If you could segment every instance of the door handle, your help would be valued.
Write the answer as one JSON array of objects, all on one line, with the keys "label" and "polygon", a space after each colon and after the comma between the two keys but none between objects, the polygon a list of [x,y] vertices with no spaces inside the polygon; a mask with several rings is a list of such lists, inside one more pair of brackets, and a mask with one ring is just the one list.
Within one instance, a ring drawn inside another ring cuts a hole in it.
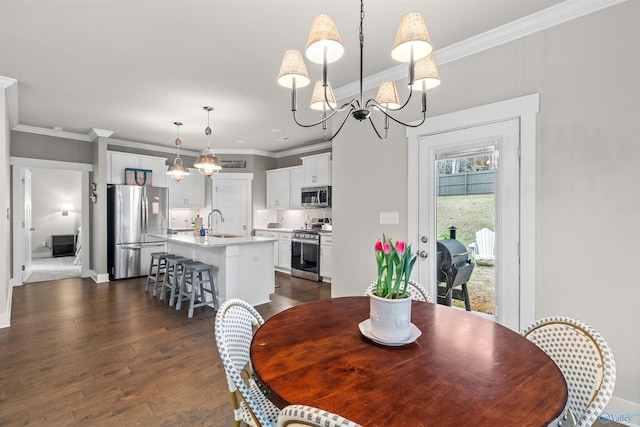
[{"label": "door handle", "polygon": [[428,256],[428,252],[423,250],[419,252],[419,256],[422,258],[427,258]]},{"label": "door handle", "polygon": [[420,240],[421,240],[422,243],[428,243],[428,237],[426,236],[422,236]]}]

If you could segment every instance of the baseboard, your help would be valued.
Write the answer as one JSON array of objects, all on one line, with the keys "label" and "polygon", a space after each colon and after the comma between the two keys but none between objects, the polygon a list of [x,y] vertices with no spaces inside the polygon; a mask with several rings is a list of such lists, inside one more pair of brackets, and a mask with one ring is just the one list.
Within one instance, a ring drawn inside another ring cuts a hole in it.
[{"label": "baseboard", "polygon": [[90,272],[90,276],[94,281],[96,283],[102,283],[109,282],[109,277],[108,273],[99,274],[92,270]]},{"label": "baseboard", "polygon": [[613,396],[608,403],[599,418],[600,424],[606,424],[612,421],[626,426],[635,427],[640,427],[640,403],[632,402]]},{"label": "baseboard", "polygon": [[5,308],[5,312],[0,313],[0,329],[10,327],[11,314],[12,304],[12,299],[13,287],[9,285],[7,303]]}]

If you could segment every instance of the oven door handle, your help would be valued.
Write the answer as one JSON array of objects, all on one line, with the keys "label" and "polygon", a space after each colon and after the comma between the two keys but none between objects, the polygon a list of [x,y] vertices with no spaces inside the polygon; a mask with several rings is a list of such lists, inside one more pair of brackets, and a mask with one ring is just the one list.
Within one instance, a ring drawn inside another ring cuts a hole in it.
[{"label": "oven door handle", "polygon": [[292,238],[291,241],[293,243],[299,243],[310,244],[319,245],[319,242],[315,240],[311,240],[303,239]]}]

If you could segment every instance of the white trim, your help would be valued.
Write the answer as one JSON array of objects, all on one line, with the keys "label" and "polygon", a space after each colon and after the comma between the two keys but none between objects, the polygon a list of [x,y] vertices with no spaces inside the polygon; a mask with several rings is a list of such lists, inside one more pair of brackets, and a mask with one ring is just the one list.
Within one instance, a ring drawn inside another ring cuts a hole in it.
[{"label": "white trim", "polygon": [[222,172],[212,175],[212,178],[221,178],[227,180],[247,180],[252,181],[254,177],[254,173],[239,173]]},{"label": "white trim", "polygon": [[94,271],[92,269],[90,272],[90,276],[94,281],[96,284],[109,282],[109,275],[108,273],[98,274]]},{"label": "white trim", "polygon": [[12,182],[12,217],[13,243],[12,247],[13,259],[13,275],[10,282],[12,286],[22,286],[22,256],[15,256],[23,253],[22,236],[23,209],[24,205],[22,191],[21,180],[24,175],[24,168],[39,168],[76,171],[81,172],[81,205],[82,247],[82,278],[90,275],[89,267],[91,254],[90,249],[90,217],[89,212],[90,206],[89,198],[84,196],[89,194],[89,172],[93,172],[93,164],[46,160],[17,157],[11,157],[9,162],[13,165]]},{"label": "white trim", "polygon": [[425,124],[417,128],[407,128],[406,134],[408,139],[408,184],[409,188],[408,207],[408,234],[410,242],[418,242],[418,200],[413,200],[417,190],[419,165],[417,157],[419,137],[495,122],[519,118],[521,125],[520,145],[521,143],[520,224],[521,293],[520,298],[520,330],[535,321],[536,293],[536,240],[536,115],[539,111],[539,95],[537,93],[442,115],[430,118]]},{"label": "white trim", "polygon": [[[466,57],[474,54],[518,39],[603,9],[620,3],[627,0],[565,0],[565,1],[512,22],[508,23],[433,52],[434,61],[440,66]],[[363,91],[370,90],[387,81],[397,81],[407,78],[407,64],[402,64],[366,77],[363,82]],[[356,81],[333,90],[336,99],[343,99],[359,94],[360,82]]]}]

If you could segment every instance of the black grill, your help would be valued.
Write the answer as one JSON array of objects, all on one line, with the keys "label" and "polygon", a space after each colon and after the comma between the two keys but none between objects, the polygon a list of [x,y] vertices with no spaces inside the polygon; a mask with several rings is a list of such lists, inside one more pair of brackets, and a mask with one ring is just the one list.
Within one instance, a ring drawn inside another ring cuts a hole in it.
[{"label": "black grill", "polygon": [[437,241],[437,260],[438,298],[438,303],[441,304],[451,306],[452,299],[464,301],[466,311],[472,311],[467,288],[467,283],[471,276],[475,263],[469,259],[469,252],[462,243],[455,239],[455,233],[452,229],[451,238]]}]

